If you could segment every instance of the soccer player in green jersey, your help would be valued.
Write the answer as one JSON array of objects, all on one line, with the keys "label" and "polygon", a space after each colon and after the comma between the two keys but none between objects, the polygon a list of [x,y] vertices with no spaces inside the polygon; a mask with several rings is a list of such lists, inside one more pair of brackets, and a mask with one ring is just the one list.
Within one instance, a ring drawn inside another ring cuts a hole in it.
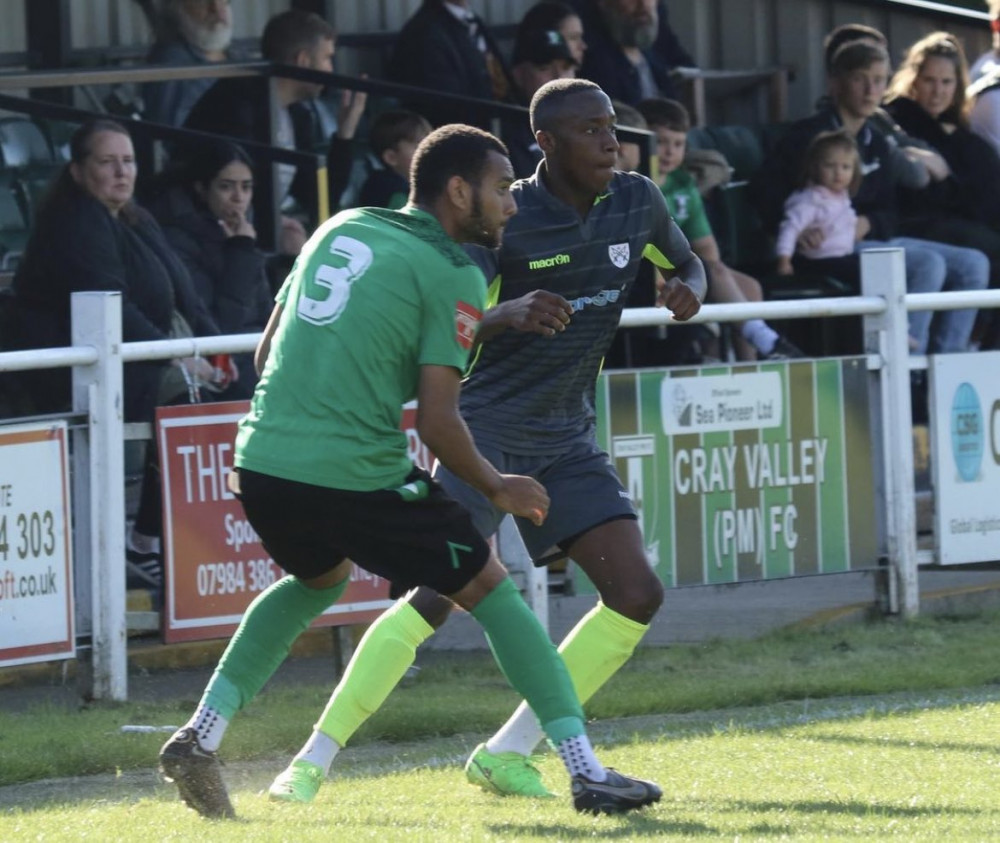
[{"label": "soccer player in green jersey", "polygon": [[403,403],[418,397],[418,432],[440,461],[497,507],[542,525],[550,502],[543,485],[526,476],[500,472],[479,453],[458,411],[460,382],[485,304],[486,290],[482,272],[456,242],[494,247],[517,207],[509,189],[514,177],[505,146],[490,133],[457,124],[435,131],[418,146],[411,168],[411,201],[401,210],[362,209],[342,212],[322,226],[305,246],[282,289],[256,355],[261,375],[248,413],[240,422],[230,483],[266,550],[288,575],[263,592],[249,607],[191,718],[160,750],[161,771],[178,786],[182,800],[206,817],[234,816],[216,753],[231,718],[253,698],[287,654],[294,639],[344,592],[353,562],[406,588],[425,585],[469,611],[485,629],[497,661],[513,686],[530,701],[571,776],[574,807],[582,811],[626,811],[659,800],[658,786],[602,767],[584,731],[582,711],[562,659],[464,509],[429,474],[411,464],[400,423]]},{"label": "soccer player in green jersey", "polygon": [[[463,385],[460,410],[481,452],[499,470],[532,476],[544,482],[552,502],[542,526],[517,517],[517,526],[533,559],[543,560],[554,545],[570,555],[595,585],[601,598],[559,645],[580,700],[585,701],[628,660],[662,601],[663,585],[650,564],[630,496],[596,439],[595,391],[602,360],[618,326],[620,314],[645,257],[665,271],[661,301],[681,321],[698,312],[706,288],[705,270],[669,213],[661,190],[642,174],[617,172],[616,116],[608,96],[594,83],[576,79],[551,81],[537,91],[530,106],[532,127],[544,157],[534,176],[511,186],[520,210],[505,229],[499,251],[468,247],[489,280],[496,303],[483,317],[473,366]],[[449,616],[450,602],[422,587],[385,612],[367,632],[307,744],[269,789],[273,799],[311,801],[338,751],[370,713],[376,710],[413,661],[415,650]],[[475,750],[465,769],[471,782],[494,793],[551,797],[531,758],[544,735],[529,699],[495,735]],[[505,514],[445,465],[434,475],[472,514],[474,524],[485,537],[494,533]]]}]

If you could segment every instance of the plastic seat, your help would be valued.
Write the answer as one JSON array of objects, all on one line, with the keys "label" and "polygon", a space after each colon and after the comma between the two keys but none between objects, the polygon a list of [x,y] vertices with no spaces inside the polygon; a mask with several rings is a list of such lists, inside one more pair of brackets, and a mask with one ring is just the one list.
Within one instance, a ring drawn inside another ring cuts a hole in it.
[{"label": "plastic seat", "polygon": [[29,120],[21,118],[7,118],[0,120],[0,158],[4,167],[12,169],[27,169],[51,166],[55,160],[49,143],[39,126]]}]

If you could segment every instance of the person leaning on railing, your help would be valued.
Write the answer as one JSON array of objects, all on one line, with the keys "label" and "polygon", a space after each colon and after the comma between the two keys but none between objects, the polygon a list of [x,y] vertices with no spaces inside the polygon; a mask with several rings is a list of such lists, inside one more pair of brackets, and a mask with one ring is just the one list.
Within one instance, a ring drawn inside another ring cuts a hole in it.
[{"label": "person leaning on railing", "polygon": [[[123,341],[160,341],[174,336],[219,334],[218,326],[196,293],[187,270],[173,252],[153,216],[133,202],[136,166],[131,138],[122,124],[101,118],[81,125],[70,141],[71,159],[56,179],[42,205],[13,283],[19,330],[16,344],[25,349],[70,345],[70,294],[81,291],[113,291],[121,294]],[[126,421],[151,421],[156,404],[188,399],[188,384],[213,383],[216,371],[204,358],[187,358],[170,362],[164,360],[129,363],[124,370],[124,417]],[[70,375],[67,369],[33,371],[27,384],[40,412],[60,412],[70,407]],[[137,540],[153,557],[160,527],[159,479],[148,464],[135,529],[150,541]]]}]

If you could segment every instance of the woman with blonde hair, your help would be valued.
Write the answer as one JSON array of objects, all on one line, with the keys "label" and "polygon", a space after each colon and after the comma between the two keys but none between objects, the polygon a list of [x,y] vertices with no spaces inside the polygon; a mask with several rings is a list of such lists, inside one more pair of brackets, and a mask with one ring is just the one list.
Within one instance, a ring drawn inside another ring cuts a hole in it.
[{"label": "woman with blonde hair", "polygon": [[[1000,158],[991,146],[969,129],[966,93],[968,71],[964,50],[955,36],[945,32],[935,32],[913,44],[888,87],[886,109],[907,133],[930,144],[943,156],[950,170],[947,174],[920,191],[907,191],[901,206],[901,229],[908,235],[979,249],[990,259],[991,287],[1000,284],[1000,166]],[[999,338],[995,329],[982,342],[981,347],[995,347]]]}]

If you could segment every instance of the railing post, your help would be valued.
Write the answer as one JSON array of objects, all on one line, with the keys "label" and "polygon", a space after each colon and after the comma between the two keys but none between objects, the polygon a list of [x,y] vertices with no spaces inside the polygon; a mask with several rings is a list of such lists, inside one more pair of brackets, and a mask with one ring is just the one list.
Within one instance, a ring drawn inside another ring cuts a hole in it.
[{"label": "railing post", "polygon": [[886,534],[889,562],[897,579],[899,605],[889,607],[907,617],[916,616],[919,606],[916,542],[916,514],[909,363],[909,337],[906,304],[905,252],[899,248],[865,250],[861,256],[862,293],[867,296],[880,296],[886,301],[887,309],[881,314],[865,317],[866,351],[880,356],[879,392],[881,411],[880,421],[886,498]]},{"label": "railing post", "polygon": [[514,571],[523,571],[525,576],[525,599],[543,627],[547,632],[549,627],[548,586],[548,569],[544,567],[536,567],[529,555],[512,516],[508,515],[502,520],[497,535],[498,554],[506,569]]},{"label": "railing post", "polygon": [[97,350],[97,360],[93,365],[73,367],[73,407],[75,412],[88,414],[87,428],[75,441],[86,440],[86,446],[74,462],[74,491],[86,491],[85,499],[75,498],[77,526],[89,525],[89,542],[87,547],[77,547],[89,561],[91,599],[92,671],[92,694],[96,699],[127,700],[127,639],[125,593],[124,536],[125,524],[121,295],[113,292],[81,292],[73,294],[71,300],[72,342],[74,346],[91,346]]}]

